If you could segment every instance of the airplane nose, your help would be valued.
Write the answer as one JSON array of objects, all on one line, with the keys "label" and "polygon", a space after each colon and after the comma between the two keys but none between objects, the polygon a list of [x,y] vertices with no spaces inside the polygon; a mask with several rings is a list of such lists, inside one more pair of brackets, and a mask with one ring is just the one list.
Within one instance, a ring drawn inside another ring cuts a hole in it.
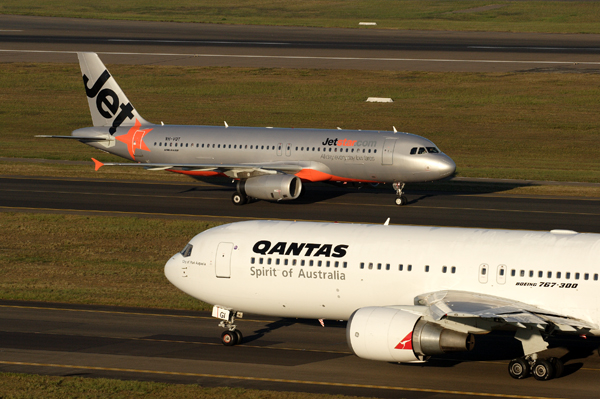
[{"label": "airplane nose", "polygon": [[172,257],[165,265],[164,269],[164,273],[166,277],[172,284],[176,285],[176,280],[177,268],[175,264],[176,262],[177,254]]},{"label": "airplane nose", "polygon": [[441,161],[439,165],[439,171],[442,177],[445,177],[450,176],[454,174],[456,170],[456,165],[454,161],[449,157],[444,155],[444,157]]}]

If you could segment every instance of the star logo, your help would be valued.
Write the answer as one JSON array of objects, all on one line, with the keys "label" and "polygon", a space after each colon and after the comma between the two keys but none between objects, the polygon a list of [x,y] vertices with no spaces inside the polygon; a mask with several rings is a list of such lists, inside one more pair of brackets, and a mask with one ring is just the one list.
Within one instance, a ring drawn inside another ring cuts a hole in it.
[{"label": "star logo", "polygon": [[396,349],[401,349],[412,350],[412,330],[405,338],[401,340],[395,348]]},{"label": "star logo", "polygon": [[135,125],[127,132],[129,133],[119,136],[117,136],[116,139],[126,144],[131,158],[135,160],[134,154],[136,149],[142,149],[140,150],[151,151],[146,145],[143,140],[144,136],[150,132],[153,128],[142,130],[140,130],[141,124],[136,118]]}]

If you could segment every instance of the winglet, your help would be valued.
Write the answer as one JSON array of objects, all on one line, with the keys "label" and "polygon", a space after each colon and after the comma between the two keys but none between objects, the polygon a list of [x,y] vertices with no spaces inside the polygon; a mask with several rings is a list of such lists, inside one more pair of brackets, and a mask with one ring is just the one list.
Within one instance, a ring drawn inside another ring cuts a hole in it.
[{"label": "winglet", "polygon": [[97,171],[105,164],[93,158],[92,159],[93,163],[94,161],[95,167],[95,171]]}]

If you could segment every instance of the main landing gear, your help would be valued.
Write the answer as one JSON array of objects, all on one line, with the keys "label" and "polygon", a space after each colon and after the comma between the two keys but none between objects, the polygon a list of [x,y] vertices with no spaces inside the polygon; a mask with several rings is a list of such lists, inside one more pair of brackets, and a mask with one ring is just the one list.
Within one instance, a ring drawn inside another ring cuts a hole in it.
[{"label": "main landing gear", "polygon": [[553,378],[557,378],[561,376],[564,368],[564,364],[559,358],[553,357],[546,359],[535,359],[532,355],[511,360],[508,367],[509,375],[513,378],[518,379],[522,379],[527,377],[531,374],[536,380],[545,381]]},{"label": "main landing gear", "polygon": [[249,198],[247,196],[236,191],[232,196],[232,201],[234,205],[238,205],[240,206],[246,204],[249,200]]},{"label": "main landing gear", "polygon": [[399,206],[402,206],[407,204],[408,202],[407,197],[403,194],[403,190],[405,185],[405,183],[394,182],[392,186],[396,192],[395,204]]},{"label": "main landing gear", "polygon": [[232,346],[243,343],[243,336],[240,330],[239,331],[234,323],[236,317],[241,319],[244,313],[235,311],[215,305],[213,308],[212,316],[221,319],[219,326],[226,329],[221,335],[221,341],[224,346]]}]

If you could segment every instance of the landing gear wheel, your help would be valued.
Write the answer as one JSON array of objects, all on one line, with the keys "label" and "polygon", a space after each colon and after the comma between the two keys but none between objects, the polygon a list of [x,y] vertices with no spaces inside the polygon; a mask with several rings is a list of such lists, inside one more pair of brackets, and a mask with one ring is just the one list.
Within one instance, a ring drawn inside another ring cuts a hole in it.
[{"label": "landing gear wheel", "polygon": [[236,330],[232,331],[224,331],[221,336],[221,340],[224,346],[233,346],[237,344],[238,342],[238,336],[236,332],[235,333]]},{"label": "landing gear wheel", "polygon": [[552,378],[554,373],[554,369],[552,365],[549,361],[545,360],[537,360],[533,366],[531,372],[535,379],[540,381],[544,381],[548,380]]},{"label": "landing gear wheel", "polygon": [[518,358],[510,361],[508,368],[509,374],[512,378],[517,379],[522,379],[528,376],[530,371],[528,362],[522,358]]},{"label": "landing gear wheel", "polygon": [[406,196],[402,195],[401,196],[397,196],[395,199],[395,204],[399,206],[402,206],[407,204],[408,200],[407,200]]},{"label": "landing gear wheel", "polygon": [[232,201],[234,205],[243,205],[247,203],[248,202],[248,198],[244,195],[243,195],[236,191],[232,196]]},{"label": "landing gear wheel", "polygon": [[237,340],[236,344],[241,344],[243,341],[243,336],[241,331],[237,329],[233,331],[236,335],[237,336]]},{"label": "landing gear wheel", "polygon": [[564,370],[564,364],[561,359],[554,357],[547,359],[554,368],[554,374],[552,378],[557,378],[561,377]]}]

